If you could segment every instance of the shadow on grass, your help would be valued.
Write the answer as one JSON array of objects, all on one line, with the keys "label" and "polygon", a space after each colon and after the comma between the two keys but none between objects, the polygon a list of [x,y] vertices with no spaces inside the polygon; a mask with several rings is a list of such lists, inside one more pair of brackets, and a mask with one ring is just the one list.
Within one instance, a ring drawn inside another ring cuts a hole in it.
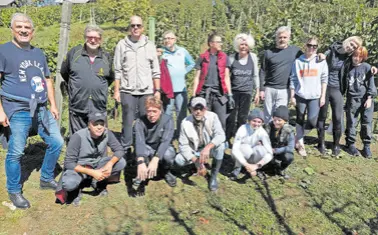
[{"label": "shadow on grass", "polygon": [[170,207],[169,210],[171,214],[174,219],[174,222],[178,223],[180,225],[185,228],[185,229],[189,235],[195,235],[194,231],[186,224],[184,220],[180,218],[180,214],[172,207]]},{"label": "shadow on grass", "polygon": [[251,235],[252,235],[256,234],[254,233],[248,229],[245,225],[241,224],[235,219],[234,220],[233,215],[229,214],[222,206],[218,204],[214,198],[210,199],[212,200],[208,200],[209,205],[216,210],[220,212],[227,217],[226,220],[228,220],[235,224],[241,231],[246,232]]},{"label": "shadow on grass", "polygon": [[273,198],[271,194],[270,188],[268,183],[266,180],[262,180],[261,183],[263,186],[263,187],[258,183],[256,178],[254,177],[251,178],[254,183],[256,187],[256,190],[260,193],[262,197],[266,202],[271,209],[272,213],[274,214],[276,218],[278,223],[283,226],[287,234],[295,234],[293,231],[285,221],[284,217],[278,212]]},{"label": "shadow on grass", "polygon": [[[335,218],[334,219],[334,214],[339,213],[343,213],[343,212],[346,208],[350,206],[354,206],[358,207],[358,205],[354,202],[348,202],[343,205],[343,206],[335,208],[330,212],[328,212],[324,209],[323,208],[326,203],[327,199],[327,195],[323,195],[325,196],[319,200],[316,200],[317,197],[312,193],[308,190],[304,190],[308,197],[312,199],[313,207],[317,208],[330,222],[334,224],[341,229],[344,234],[349,235],[353,235],[358,234],[354,231],[358,230],[358,225],[351,228],[348,228],[341,223],[340,221]],[[377,230],[374,230],[374,227],[377,228],[377,218],[375,218],[375,224],[370,224],[374,226],[372,228],[368,222],[365,224],[369,227],[372,232],[371,234],[376,234]]]},{"label": "shadow on grass", "polygon": [[[45,153],[47,146],[45,143],[41,142],[40,143],[30,144],[26,149],[25,147],[24,153],[25,153],[21,160],[21,184],[25,183],[29,178],[31,174],[34,170],[38,171],[41,169],[43,162]],[[55,167],[54,174],[54,178],[59,175],[62,171],[62,168],[57,162]]]}]

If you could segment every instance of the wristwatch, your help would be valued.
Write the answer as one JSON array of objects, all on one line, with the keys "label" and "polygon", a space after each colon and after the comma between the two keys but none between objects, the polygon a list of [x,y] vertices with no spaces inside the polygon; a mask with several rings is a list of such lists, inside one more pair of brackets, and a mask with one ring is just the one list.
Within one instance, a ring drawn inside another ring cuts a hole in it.
[{"label": "wristwatch", "polygon": [[261,164],[257,164],[258,169],[259,169],[263,166]]},{"label": "wristwatch", "polygon": [[137,165],[141,165],[141,164],[145,163],[144,160],[138,160],[137,163]]},{"label": "wristwatch", "polygon": [[161,92],[163,91],[159,88],[160,89],[155,89],[155,92],[163,93]]}]

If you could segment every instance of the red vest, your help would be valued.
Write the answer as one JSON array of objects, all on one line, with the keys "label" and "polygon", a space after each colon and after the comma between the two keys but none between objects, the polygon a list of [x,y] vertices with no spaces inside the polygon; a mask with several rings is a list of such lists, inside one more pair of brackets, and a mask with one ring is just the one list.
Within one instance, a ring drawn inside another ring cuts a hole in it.
[{"label": "red vest", "polygon": [[[227,94],[228,93],[225,81],[225,71],[227,64],[227,56],[224,52],[220,51],[219,51],[217,55],[217,63],[219,76],[223,94]],[[208,49],[206,52],[200,55],[201,61],[202,59],[201,68],[201,72],[198,86],[196,92],[197,96],[200,93],[205,82],[208,72],[210,60],[210,53]]]}]

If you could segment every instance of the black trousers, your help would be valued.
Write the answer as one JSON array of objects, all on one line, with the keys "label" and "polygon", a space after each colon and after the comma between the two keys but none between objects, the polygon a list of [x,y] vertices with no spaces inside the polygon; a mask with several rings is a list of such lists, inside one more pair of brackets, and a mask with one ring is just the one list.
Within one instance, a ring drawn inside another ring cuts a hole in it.
[{"label": "black trousers", "polygon": [[319,129],[324,130],[325,122],[327,117],[328,107],[329,103],[331,106],[332,112],[333,132],[337,131],[341,131],[341,126],[343,115],[343,96],[339,89],[340,88],[328,87],[327,88],[326,93],[326,97],[324,106],[322,107],[321,108],[319,113],[317,125]]},{"label": "black trousers", "polygon": [[372,138],[372,122],[374,109],[374,105],[373,101],[370,108],[366,109],[364,105],[366,101],[366,98],[357,98],[347,97],[346,114],[346,118],[347,122],[345,134],[346,134],[346,144],[354,144],[356,140],[356,127],[358,123],[358,118],[360,117],[361,128],[360,135],[361,139],[365,145],[370,145]]},{"label": "black trousers", "polygon": [[121,143],[125,151],[132,146],[133,142],[133,123],[135,119],[145,114],[145,102],[147,95],[133,95],[121,92],[122,115],[122,128]]},{"label": "black trousers", "polygon": [[208,94],[206,94],[206,91],[200,93],[200,96],[206,99],[207,105],[207,109],[217,114],[220,121],[222,125],[223,130],[226,130],[227,109],[227,99],[226,97],[216,93],[211,92]]},{"label": "black trousers", "polygon": [[231,112],[227,119],[226,132],[226,140],[228,140],[235,136],[237,130],[241,125],[245,124],[248,117],[248,113],[250,108],[252,98],[252,94],[250,93],[238,92],[233,92],[233,96],[235,103],[235,107]]},{"label": "black trousers", "polygon": [[71,111],[69,113],[69,126],[70,136],[71,136],[76,132],[84,128],[88,127],[88,114],[84,114]]}]

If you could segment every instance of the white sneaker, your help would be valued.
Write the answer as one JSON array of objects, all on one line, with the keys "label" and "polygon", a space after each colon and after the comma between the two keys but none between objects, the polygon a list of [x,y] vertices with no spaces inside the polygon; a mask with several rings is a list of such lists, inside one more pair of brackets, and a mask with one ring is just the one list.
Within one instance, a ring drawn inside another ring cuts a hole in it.
[{"label": "white sneaker", "polygon": [[305,148],[303,145],[298,145],[298,148],[296,148],[299,155],[303,157],[306,157],[307,155]]}]

